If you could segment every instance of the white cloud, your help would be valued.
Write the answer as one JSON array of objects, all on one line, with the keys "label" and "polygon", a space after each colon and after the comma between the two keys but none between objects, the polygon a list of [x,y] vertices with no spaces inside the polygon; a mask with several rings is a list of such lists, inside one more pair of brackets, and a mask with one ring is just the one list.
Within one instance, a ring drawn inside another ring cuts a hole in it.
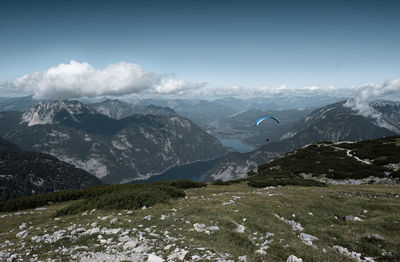
[{"label": "white cloud", "polygon": [[357,114],[361,115],[365,117],[370,117],[375,119],[380,126],[391,130],[395,130],[395,128],[382,119],[381,114],[374,109],[368,104],[375,99],[391,96],[395,98],[400,96],[400,78],[396,79],[388,80],[381,85],[369,85],[364,87],[358,88],[359,94],[353,99],[349,99],[344,105],[352,109],[357,112]]},{"label": "white cloud", "polygon": [[199,89],[203,88],[206,84],[207,83],[194,83],[179,79],[171,78],[169,79],[160,81],[160,82],[153,87],[153,93],[160,94],[172,94],[170,93],[179,94],[184,94],[186,91],[195,89]]},{"label": "white cloud", "polygon": [[96,69],[86,62],[80,63],[72,60],[67,64],[62,64],[52,67],[46,71],[38,72],[23,76],[11,81],[5,83],[4,90],[11,90],[15,92],[22,92],[34,94],[34,98],[41,99],[45,98],[56,99],[61,99],[102,96],[111,95],[115,96],[131,94],[148,93],[171,94],[182,92],[187,89],[202,87],[205,84],[194,84],[181,79],[170,78],[167,80],[163,80],[161,75],[144,71],[141,66],[133,63],[120,62],[116,64],[111,64],[103,69]]}]

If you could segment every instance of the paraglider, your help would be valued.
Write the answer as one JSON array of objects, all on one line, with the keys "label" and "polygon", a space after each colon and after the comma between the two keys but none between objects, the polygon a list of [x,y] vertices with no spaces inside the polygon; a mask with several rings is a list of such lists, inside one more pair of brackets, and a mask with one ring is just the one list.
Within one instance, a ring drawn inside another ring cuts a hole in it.
[{"label": "paraglider", "polygon": [[257,126],[263,121],[267,119],[271,119],[275,120],[278,124],[280,123],[279,119],[276,118],[272,116],[264,116],[262,117],[257,119],[255,123],[255,126],[259,127]]},{"label": "paraglider", "polygon": [[[264,116],[262,117],[257,119],[254,125],[257,127],[258,127],[260,123],[267,119],[271,119],[275,120],[279,125],[280,123],[279,119],[276,118],[272,116]],[[268,136],[266,139],[266,142],[269,142],[270,140],[270,139]]]}]

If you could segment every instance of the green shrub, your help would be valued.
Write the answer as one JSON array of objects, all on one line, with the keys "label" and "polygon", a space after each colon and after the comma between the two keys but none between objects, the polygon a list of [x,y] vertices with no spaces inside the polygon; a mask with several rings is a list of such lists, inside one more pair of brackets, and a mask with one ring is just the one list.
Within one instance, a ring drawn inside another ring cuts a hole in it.
[{"label": "green shrub", "polygon": [[326,177],[334,179],[346,179],[351,178],[351,174],[350,174],[347,172],[340,170],[336,170],[331,173],[327,174]]},{"label": "green shrub", "polygon": [[60,191],[56,192],[39,194],[31,196],[20,198],[8,200],[9,201],[0,202],[0,212],[16,211],[26,209],[34,208],[46,205],[50,202],[55,203],[73,200],[75,200],[83,197],[84,193],[84,190],[70,190],[68,191]]},{"label": "green shrub", "polygon": [[175,187],[181,189],[195,188],[206,187],[207,185],[206,183],[202,182],[198,182],[187,180],[174,180],[170,181],[157,182],[154,184],[163,185],[167,185]]},{"label": "green shrub", "polygon": [[248,185],[253,187],[262,188],[260,187],[275,186],[279,186],[279,185],[283,186],[287,185],[306,186],[326,186],[326,184],[318,181],[307,179],[305,179],[298,177],[273,179],[268,177],[257,176],[248,180]]},{"label": "green shrub", "polygon": [[400,178],[400,170],[392,172],[390,174],[391,177],[396,178]]},{"label": "green shrub", "polygon": [[252,176],[257,175],[257,173],[251,170],[252,171],[247,172],[247,176]]},{"label": "green shrub", "polygon": [[[207,185],[206,183],[196,182],[185,180],[178,180],[149,184],[145,183],[137,184],[101,185],[96,186],[83,190],[71,190],[40,194],[27,197],[14,199],[2,202],[0,202],[0,212],[15,211],[26,209],[34,208],[46,205],[50,202],[56,203],[73,200],[84,199],[69,207],[68,210],[87,210],[90,208],[98,208],[106,209],[110,207],[115,207],[115,209],[125,208],[136,208],[144,205],[148,206],[158,202],[161,202],[163,198],[167,199],[171,198],[184,197],[185,195],[182,189],[197,187],[203,187]],[[131,196],[137,194],[137,196]]]},{"label": "green shrub", "polygon": [[[158,203],[165,202],[172,198],[184,197],[185,195],[183,190],[169,185],[161,184],[136,184],[132,185],[117,185],[105,187],[101,187],[94,190],[83,199],[74,203],[67,207],[60,210],[56,213],[56,216],[69,215],[94,209],[112,210],[125,209],[138,209],[144,206],[152,206]],[[97,193],[102,192],[104,193],[97,194]]]},{"label": "green shrub", "polygon": [[243,179],[236,179],[234,180],[230,180],[229,182],[233,184],[237,184],[242,182],[243,181],[245,180]]},{"label": "green shrub", "polygon": [[229,181],[224,181],[220,179],[217,180],[211,184],[215,185],[229,185],[232,183]]}]

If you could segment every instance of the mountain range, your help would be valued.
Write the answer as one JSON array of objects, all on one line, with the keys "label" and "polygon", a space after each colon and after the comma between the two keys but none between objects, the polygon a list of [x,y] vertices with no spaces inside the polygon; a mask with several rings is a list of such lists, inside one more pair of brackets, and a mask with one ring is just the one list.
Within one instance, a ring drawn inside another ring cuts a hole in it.
[{"label": "mountain range", "polygon": [[[218,158],[213,164],[201,177],[205,180],[230,179],[243,177],[248,171],[285,153],[312,143],[331,140],[346,141],[357,141],[395,135],[400,128],[400,106],[398,102],[378,101],[369,104],[379,114],[380,119],[362,116],[342,102],[338,102],[313,110],[309,108],[286,110],[270,110],[248,109],[238,112],[217,104],[200,100],[171,100],[162,107],[153,105],[145,105],[149,100],[140,105],[135,105],[120,101],[108,99],[104,101],[88,105],[77,101],[50,101],[37,104],[22,112],[9,111],[0,113],[0,135],[24,149],[48,153],[89,172],[108,183],[119,183],[146,179],[170,169],[199,161],[205,161]],[[210,120],[216,130],[227,130],[228,136],[239,138],[250,144],[263,145],[248,153],[228,152],[217,140],[188,119],[179,116],[175,110],[188,109],[191,104],[193,112],[202,112],[204,118],[208,113],[201,111],[211,105],[218,106],[206,109],[215,111],[218,119]],[[281,120],[281,124],[267,125],[255,128],[252,121],[255,115],[277,115]],[[271,138],[270,143],[264,141],[267,136]]]},{"label": "mountain range", "polygon": [[54,101],[50,102],[41,102],[31,107],[23,113],[11,112],[0,113],[1,136],[27,150],[42,152],[50,154],[66,162],[83,169],[95,175],[105,183],[120,183],[149,177],[158,174],[171,167],[196,161],[212,159],[222,155],[228,151],[217,140],[188,119],[175,115],[165,115],[137,114],[121,119],[115,119],[99,113],[91,107],[78,101]]}]

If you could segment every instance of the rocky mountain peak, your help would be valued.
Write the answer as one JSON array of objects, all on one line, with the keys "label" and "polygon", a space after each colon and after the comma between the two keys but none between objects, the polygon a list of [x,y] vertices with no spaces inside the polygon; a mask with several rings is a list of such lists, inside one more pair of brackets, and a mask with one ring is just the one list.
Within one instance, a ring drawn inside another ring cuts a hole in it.
[{"label": "rocky mountain peak", "polygon": [[51,101],[41,102],[29,108],[23,114],[21,123],[27,123],[28,126],[41,125],[48,124],[52,124],[61,122],[67,118],[75,122],[79,122],[79,116],[89,114],[96,114],[97,112],[93,109],[86,105],[78,101],[58,100],[60,101]]}]

